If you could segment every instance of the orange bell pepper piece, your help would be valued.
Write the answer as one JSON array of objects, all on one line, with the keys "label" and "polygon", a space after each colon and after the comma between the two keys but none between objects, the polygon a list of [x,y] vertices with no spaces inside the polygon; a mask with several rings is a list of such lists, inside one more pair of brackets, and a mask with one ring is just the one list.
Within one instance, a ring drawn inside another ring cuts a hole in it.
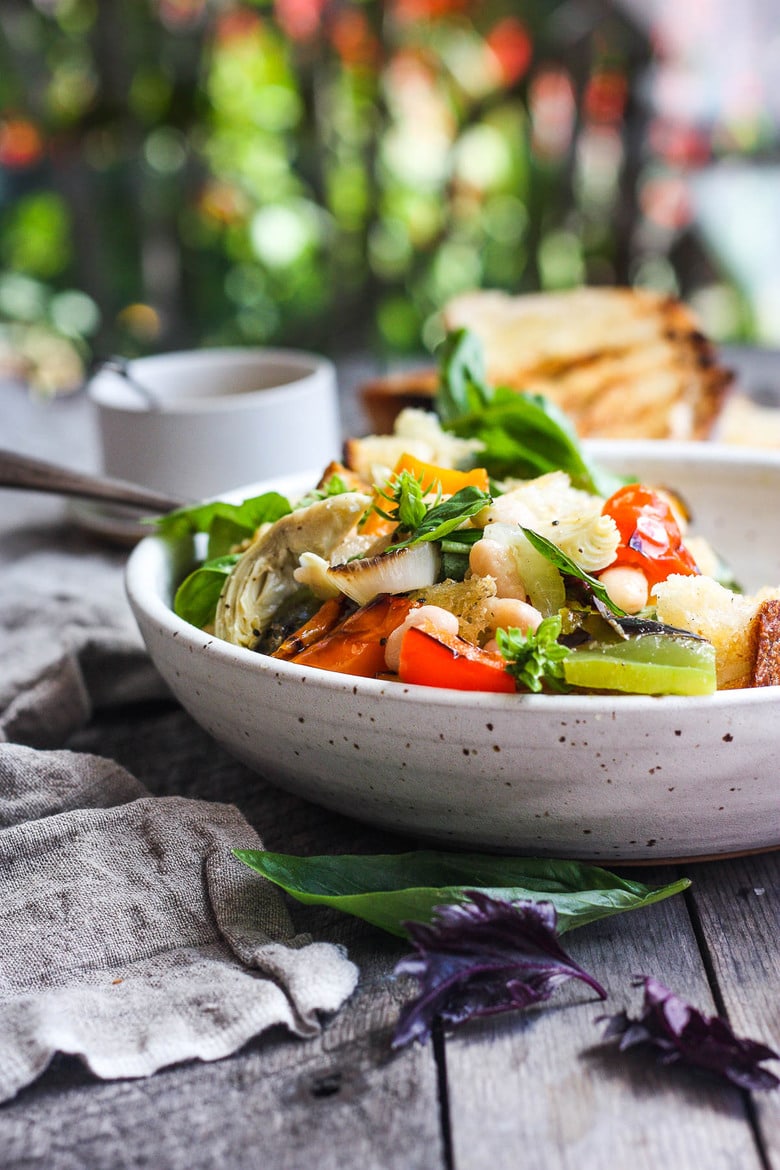
[{"label": "orange bell pepper piece", "polygon": [[329,633],[340,621],[344,612],[346,599],[343,595],[325,601],[312,617],[283,641],[270,657],[285,660],[291,660]]},{"label": "orange bell pepper piece", "polygon": [[385,671],[385,645],[388,637],[404,620],[408,613],[417,603],[405,597],[382,595],[341,621],[331,632],[290,659],[294,663],[361,677],[373,677]]},{"label": "orange bell pepper piece", "polygon": [[408,453],[404,453],[400,458],[394,470],[394,477],[403,471],[408,471],[421,481],[424,489],[434,491],[439,487],[443,495],[450,496],[468,486],[474,486],[486,492],[489,492],[489,476],[485,468],[476,468],[465,471],[441,467],[437,465],[425,462]]},{"label": "orange bell pepper piece", "polygon": [[434,631],[423,627],[410,627],[404,635],[401,647],[399,677],[405,683],[460,690],[502,693],[514,693],[516,689],[515,679],[505,670],[505,661],[500,655],[486,651],[460,637],[438,630]]}]

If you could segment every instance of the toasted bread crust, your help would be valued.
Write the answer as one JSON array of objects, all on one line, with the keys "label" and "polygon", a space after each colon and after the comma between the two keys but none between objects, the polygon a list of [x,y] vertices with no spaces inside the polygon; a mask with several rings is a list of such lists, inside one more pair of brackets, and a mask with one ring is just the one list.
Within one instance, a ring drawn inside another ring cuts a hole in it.
[{"label": "toasted bread crust", "polygon": [[780,599],[768,599],[759,606],[753,624],[751,633],[755,643],[755,656],[750,685],[756,687],[780,685]]}]

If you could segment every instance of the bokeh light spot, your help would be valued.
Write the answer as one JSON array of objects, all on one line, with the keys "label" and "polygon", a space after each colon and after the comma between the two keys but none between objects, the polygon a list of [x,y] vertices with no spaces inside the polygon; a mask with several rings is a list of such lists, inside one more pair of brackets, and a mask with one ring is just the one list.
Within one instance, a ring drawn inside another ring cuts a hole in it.
[{"label": "bokeh light spot", "polygon": [[133,303],[122,309],[117,316],[117,323],[128,332],[137,340],[144,343],[151,343],[160,335],[162,324],[159,313],[150,305],[142,303]]},{"label": "bokeh light spot", "polygon": [[551,231],[544,236],[539,246],[538,261],[542,287],[547,290],[561,289],[575,286],[583,282],[584,276],[584,265],[581,242],[577,235],[567,230]]},{"label": "bokeh light spot", "polygon": [[57,294],[52,298],[49,310],[52,322],[61,333],[75,338],[88,337],[96,332],[100,324],[101,316],[98,307],[92,298],[79,290],[67,290]]},{"label": "bokeh light spot", "polygon": [[307,204],[296,205],[273,205],[262,208],[253,215],[250,225],[250,237],[253,250],[257,257],[271,268],[283,268],[293,264],[315,241],[314,221]]},{"label": "bokeh light spot", "polygon": [[171,127],[159,127],[151,132],[147,137],[144,144],[144,157],[146,162],[153,170],[162,175],[173,175],[180,171],[186,162],[187,154],[186,142],[182,134]]}]

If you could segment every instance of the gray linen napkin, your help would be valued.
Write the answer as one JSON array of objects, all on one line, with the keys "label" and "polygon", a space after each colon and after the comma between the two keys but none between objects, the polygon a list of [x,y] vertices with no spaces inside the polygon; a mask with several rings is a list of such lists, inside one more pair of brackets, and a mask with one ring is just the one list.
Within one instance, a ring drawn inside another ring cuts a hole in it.
[{"label": "gray linen napkin", "polygon": [[259,838],[236,807],[175,796],[156,797],[117,763],[95,755],[52,749],[89,720],[95,708],[159,697],[167,692],[146,656],[123,593],[121,558],[76,542],[52,541],[50,530],[13,565],[0,570],[0,837],[0,1101],[9,1099],[44,1070],[56,1052],[75,1054],[100,1078],[143,1077],[165,1066],[189,1059],[214,1060],[228,1055],[268,1027],[279,1023],[301,1037],[319,1030],[318,1014],[337,1010],[354,989],[358,972],[339,947],[296,935],[278,890],[233,858],[232,848],[262,848]]},{"label": "gray linen napkin", "polygon": [[11,1097],[43,1071],[57,1051],[79,1055],[96,1075],[108,1079],[145,1076],[164,1066],[189,1059],[213,1060],[227,1055],[273,1024],[283,1024],[302,1037],[319,1031],[317,1012],[335,1012],[354,989],[357,971],[338,947],[296,936],[278,891],[231,856],[233,848],[260,848],[259,839],[235,807],[173,797],[152,797],[121,767],[98,757],[65,751],[44,752],[19,745],[0,745],[0,940],[0,1101]]},{"label": "gray linen napkin", "polygon": [[43,747],[59,746],[71,731],[87,722],[95,708],[163,696],[167,690],[148,658],[124,594],[121,557],[112,552],[97,550],[84,541],[63,541],[57,549],[46,545],[33,546],[15,564],[4,566],[0,578],[0,739]]}]

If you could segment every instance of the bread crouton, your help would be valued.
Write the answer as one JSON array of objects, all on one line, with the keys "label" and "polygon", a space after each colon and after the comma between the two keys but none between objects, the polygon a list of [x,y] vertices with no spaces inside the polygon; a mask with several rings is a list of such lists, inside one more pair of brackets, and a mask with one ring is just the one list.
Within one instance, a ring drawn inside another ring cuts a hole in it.
[{"label": "bread crouton", "polygon": [[496,596],[496,585],[493,577],[472,577],[462,582],[447,580],[417,591],[416,598],[424,604],[440,606],[455,614],[459,622],[459,635],[469,641],[479,643],[483,642],[491,631],[489,601]]},{"label": "bread crouton", "polygon": [[[656,608],[658,620],[669,625],[688,630],[710,641],[715,647],[718,690],[744,688],[759,685],[770,685],[776,680],[775,671],[780,671],[780,590],[763,590],[760,595],[750,596],[733,592],[707,576],[686,576],[674,574],[655,587]],[[757,675],[770,681],[760,683],[755,681]]]},{"label": "bread crouton", "polygon": [[750,629],[756,610],[756,602],[751,598],[731,591],[709,577],[673,574],[655,588],[656,605],[658,620],[668,625],[687,630],[707,639],[714,645],[716,653],[717,686],[719,690],[746,687],[751,685],[755,647],[750,635]]}]

